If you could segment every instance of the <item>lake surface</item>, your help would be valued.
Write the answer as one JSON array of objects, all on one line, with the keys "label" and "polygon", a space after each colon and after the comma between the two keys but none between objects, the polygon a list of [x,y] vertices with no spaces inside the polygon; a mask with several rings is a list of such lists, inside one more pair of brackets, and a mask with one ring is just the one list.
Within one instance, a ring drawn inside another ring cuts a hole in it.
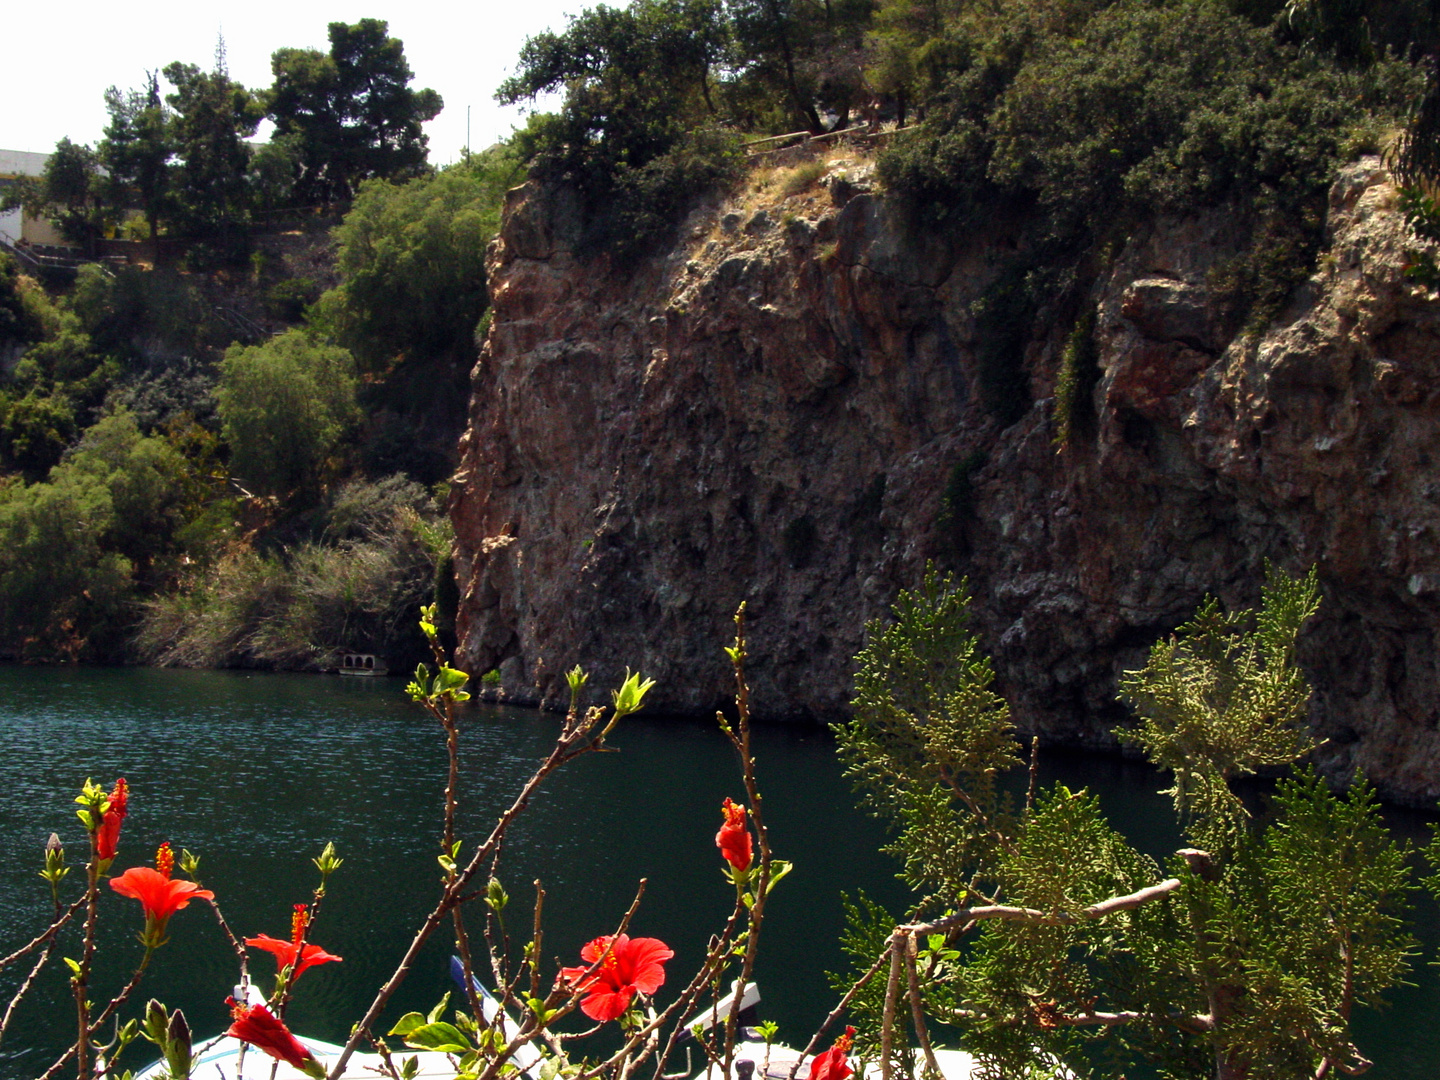
[{"label": "lake surface", "polygon": [[[288,1014],[297,1031],[340,1042],[393,968],[437,894],[436,853],[446,765],[440,729],[403,696],[401,679],[349,680],[326,676],[0,666],[0,952],[7,953],[44,927],[49,888],[37,875],[48,833],[58,831],[73,863],[83,862],[84,836],[71,801],[87,776],[108,786],[123,774],[133,790],[116,870],[149,862],[160,840],[202,855],[200,873],[239,935],[287,937],[292,904],[308,900],[316,878],[309,860],[333,839],[343,859],[311,939],[345,960],[307,972]],[[662,938],[676,950],[671,973],[692,972],[733,896],[713,843],[722,799],[743,794],[734,753],[712,724],[643,716],[628,718],[610,739],[616,753],[590,755],[555,776],[515,828],[501,865],[515,941],[526,940],[535,878],[547,888],[545,955],[573,965],[581,945],[619,921],[642,876],[650,882],[631,933]],[[764,1017],[778,1021],[782,1040],[802,1044],[833,1003],[824,972],[840,969],[841,892],[862,889],[897,911],[905,902],[878,824],[856,811],[826,733],[766,725],[754,739],[773,849],[797,867],[774,894],[758,971]],[[552,742],[559,718],[526,710],[478,707],[464,714],[461,837],[479,840]],[[1360,1048],[1378,1061],[1371,1078],[1401,1080],[1440,1075],[1440,982],[1433,967],[1440,935],[1428,896],[1416,897],[1424,946],[1409,987],[1392,993],[1393,1008],[1359,1023]],[[235,979],[235,961],[207,906],[193,905],[172,919],[169,944],[157,952],[138,995],[183,1008],[196,1034],[218,1032],[228,1021],[223,1001]],[[1111,818],[1141,847],[1163,858],[1179,841],[1157,776],[1145,767],[1103,756],[1044,754],[1042,779],[1097,789]],[[37,1076],[72,1039],[75,1011],[58,964],[46,971],[0,1047],[0,1080]],[[97,1004],[109,1000],[139,957],[137,905],[106,892],[101,910],[102,961],[93,980]],[[431,1007],[448,988],[446,934],[439,932],[386,1015]],[[1424,816],[1396,811],[1393,825],[1418,841],[1428,835]],[[253,954],[250,967],[266,990],[274,971],[268,954]],[[19,976],[7,968],[0,983],[7,1001]],[[132,1047],[132,1067],[149,1060],[149,1045]],[[65,884],[78,891],[79,866]]]}]

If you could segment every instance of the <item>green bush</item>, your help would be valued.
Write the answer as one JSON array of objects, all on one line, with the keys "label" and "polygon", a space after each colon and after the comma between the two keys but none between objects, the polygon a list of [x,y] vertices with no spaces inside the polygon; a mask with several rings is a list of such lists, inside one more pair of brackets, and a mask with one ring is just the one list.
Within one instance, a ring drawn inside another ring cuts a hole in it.
[{"label": "green bush", "polygon": [[1187,210],[1236,198],[1265,207],[1290,207],[1326,187],[1337,163],[1355,149],[1355,138],[1379,117],[1395,118],[1419,90],[1418,74],[1411,66],[1389,60],[1363,72],[1342,70],[1320,55],[1281,44],[1272,32],[1202,0],[1162,4],[1141,0],[1122,0],[1094,13],[1071,33],[1049,32],[1042,23],[1015,19],[996,29],[972,25],[956,29],[952,71],[920,131],[881,158],[881,177],[923,218],[968,222],[999,200],[1039,204],[1050,232],[1059,238],[1095,237],[1127,228],[1138,216]]},{"label": "green bush", "polygon": [[364,369],[381,372],[402,361],[460,360],[474,354],[473,331],[487,304],[484,263],[486,246],[496,233],[505,191],[518,180],[518,164],[508,151],[497,148],[434,174],[400,184],[377,180],[364,182],[349,213],[334,232],[341,285],[323,295],[311,316],[313,324],[351,351]]},{"label": "green bush", "polygon": [[303,331],[291,331],[259,346],[231,346],[221,365],[221,380],[216,396],[224,437],[230,446],[232,470],[249,490],[273,495],[312,494],[318,490],[328,459],[358,415],[355,401],[356,379],[353,359],[347,350],[318,343]]},{"label": "green bush", "polygon": [[118,521],[112,493],[103,479],[80,470],[58,470],[54,483],[29,484],[0,480],[0,648],[29,657],[83,659],[104,654],[121,628],[131,594],[131,565],[121,554],[105,550],[102,540]]},{"label": "green bush", "polygon": [[109,527],[98,532],[105,547],[124,556],[131,564],[143,570],[156,560],[174,552],[173,537],[185,519],[192,492],[190,470],[184,458],[165,438],[143,435],[133,415],[123,412],[104,417],[88,429],[52,475],[53,483],[70,476],[82,476],[106,486],[115,516]]},{"label": "green bush", "polygon": [[279,281],[266,290],[265,297],[266,310],[273,317],[289,323],[297,323],[303,320],[307,308],[319,298],[321,290],[312,278],[302,277]]},{"label": "green bush", "polygon": [[0,349],[41,340],[57,330],[58,313],[50,300],[33,280],[20,274],[14,259],[7,252],[0,252]]},{"label": "green bush", "polygon": [[92,264],[82,267],[67,304],[78,320],[80,328],[92,338],[96,351],[128,361],[169,361],[215,354],[234,338],[198,287],[184,276],[163,270],[122,269],[111,274]]},{"label": "green bush", "polygon": [[39,481],[58,462],[78,431],[75,403],[65,394],[41,394],[33,390],[22,394],[0,390],[0,469],[16,472],[29,481]]},{"label": "green bush", "polygon": [[1096,310],[1088,304],[1066,340],[1056,380],[1054,410],[1055,432],[1053,440],[1057,449],[1067,446],[1078,436],[1092,434],[1094,426],[1093,393],[1101,374],[1098,364],[1098,351],[1094,336]]},{"label": "green bush", "polygon": [[[685,134],[672,147],[637,167],[622,165],[614,170],[604,199],[593,198],[584,247],[588,250],[608,249],[621,263],[641,257],[672,238],[676,226],[700,196],[732,186],[744,172],[743,156],[736,138],[723,132],[699,131]],[[607,213],[595,212],[599,205],[608,205]]]}]

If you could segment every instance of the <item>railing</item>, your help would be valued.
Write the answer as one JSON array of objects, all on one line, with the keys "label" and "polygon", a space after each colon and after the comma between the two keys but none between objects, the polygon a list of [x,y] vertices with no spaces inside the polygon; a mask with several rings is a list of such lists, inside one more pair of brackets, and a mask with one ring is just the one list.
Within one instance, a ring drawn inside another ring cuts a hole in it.
[{"label": "railing", "polygon": [[95,258],[87,257],[77,249],[48,245],[16,244],[0,239],[0,249],[9,253],[25,271],[33,275],[73,280],[80,266],[90,264],[99,266],[102,272],[113,277],[113,271],[108,264],[117,262],[124,263],[124,259],[111,257]]},{"label": "railing", "polygon": [[792,149],[822,145],[830,141],[848,141],[864,148],[873,148],[904,132],[915,130],[915,124],[903,128],[873,129],[868,125],[857,125],[846,129],[814,135],[808,131],[799,131],[745,142],[741,145],[749,158],[754,159]]},{"label": "railing", "polygon": [[222,323],[238,335],[237,340],[247,344],[253,344],[270,337],[273,333],[237,310],[224,305],[214,304],[213,310]]}]

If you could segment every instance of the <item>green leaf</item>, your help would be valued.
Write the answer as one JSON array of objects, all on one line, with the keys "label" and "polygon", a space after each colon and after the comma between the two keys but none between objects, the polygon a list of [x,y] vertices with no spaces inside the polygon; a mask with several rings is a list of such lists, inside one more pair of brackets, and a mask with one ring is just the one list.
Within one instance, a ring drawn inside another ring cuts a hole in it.
[{"label": "green leaf", "polygon": [[427,1018],[427,1022],[431,1024],[437,1023],[444,1010],[448,1005],[451,996],[448,990],[442,997],[440,1001],[430,1012]]},{"label": "green leaf", "polygon": [[426,1017],[420,1013],[412,1011],[402,1016],[387,1034],[391,1036],[403,1037],[422,1026],[426,1023]]},{"label": "green leaf", "polygon": [[435,692],[439,694],[452,693],[458,690],[465,685],[469,678],[468,674],[443,664],[437,674],[435,682]]},{"label": "green leaf", "polygon": [[428,1023],[413,1029],[403,1037],[406,1045],[414,1048],[460,1054],[473,1052],[474,1047],[461,1031],[453,1024],[441,1021]]},{"label": "green leaf", "polygon": [[642,707],[645,695],[655,684],[653,679],[642,680],[640,673],[631,673],[627,668],[627,676],[619,689],[612,692],[614,712],[617,719],[635,712]]}]

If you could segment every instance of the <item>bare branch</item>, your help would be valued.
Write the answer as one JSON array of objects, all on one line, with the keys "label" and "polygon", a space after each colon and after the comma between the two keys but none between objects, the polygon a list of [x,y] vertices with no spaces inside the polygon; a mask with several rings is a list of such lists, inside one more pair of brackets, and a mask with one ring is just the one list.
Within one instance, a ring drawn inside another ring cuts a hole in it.
[{"label": "bare branch", "polygon": [[986,905],[962,909],[954,914],[927,924],[914,924],[896,928],[910,934],[925,934],[962,929],[976,922],[992,919],[1025,922],[1038,925],[1068,925],[1099,918],[1121,911],[1135,908],[1180,888],[1181,880],[1172,878],[1129,894],[1113,897],[1074,912],[1046,912],[1038,909],[1007,905]]}]

